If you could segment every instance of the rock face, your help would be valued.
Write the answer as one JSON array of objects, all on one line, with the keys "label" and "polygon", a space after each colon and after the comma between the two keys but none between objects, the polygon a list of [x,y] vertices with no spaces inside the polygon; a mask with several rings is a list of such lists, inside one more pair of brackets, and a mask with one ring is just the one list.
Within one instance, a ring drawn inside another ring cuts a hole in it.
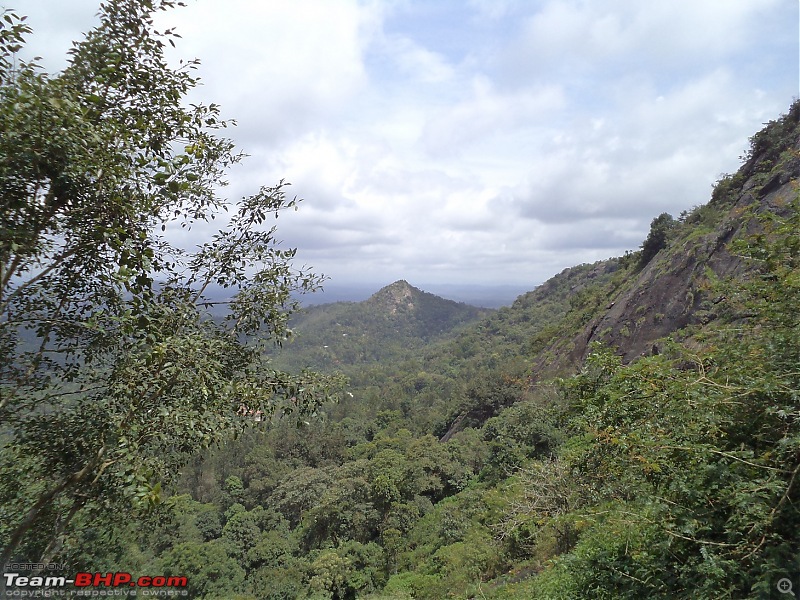
[{"label": "rock face", "polygon": [[[755,230],[756,224],[750,212],[770,211],[780,213],[797,194],[800,175],[800,106],[796,103],[790,112],[777,122],[772,122],[753,138],[753,155],[736,174],[719,183],[710,203],[697,209],[685,217],[667,246],[631,280],[623,283],[609,296],[607,305],[590,320],[573,341],[568,361],[575,365],[585,358],[591,341],[600,341],[617,348],[626,361],[657,351],[653,342],[689,325],[701,325],[714,319],[724,298],[715,296],[709,287],[713,279],[724,279],[741,273],[746,266],[728,251],[728,243]],[[759,150],[759,139],[770,141]]]},{"label": "rock face", "polygon": [[566,306],[545,329],[546,339],[535,338],[532,364],[535,378],[568,372],[580,365],[589,352],[590,343],[598,341],[616,349],[626,362],[659,351],[657,341],[689,326],[709,324],[720,314],[726,300],[715,288],[715,282],[743,275],[752,267],[730,253],[730,242],[758,231],[757,214],[765,212],[784,214],[798,195],[800,172],[800,104],[798,100],[788,114],[770,123],[752,138],[750,157],[735,174],[724,177],[717,183],[709,203],[683,214],[669,233],[665,244],[646,265],[633,267],[638,255],[610,259],[591,265],[582,265],[566,270],[519,299],[515,306],[525,303],[541,305],[557,301]]},{"label": "rock face", "polygon": [[399,312],[407,312],[414,311],[417,307],[418,300],[425,292],[414,287],[404,280],[399,280],[383,288],[377,292],[366,301],[369,304],[383,308],[389,314],[394,315]]}]

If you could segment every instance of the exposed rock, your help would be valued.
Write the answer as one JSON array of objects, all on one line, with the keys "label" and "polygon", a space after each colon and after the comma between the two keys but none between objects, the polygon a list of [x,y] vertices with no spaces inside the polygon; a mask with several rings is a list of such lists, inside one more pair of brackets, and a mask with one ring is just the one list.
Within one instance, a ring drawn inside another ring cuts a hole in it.
[{"label": "exposed rock", "polygon": [[[770,124],[753,138],[754,153],[736,174],[720,184],[726,185],[724,197],[694,211],[676,229],[668,244],[640,271],[616,287],[569,344],[555,340],[564,351],[552,350],[546,353],[548,364],[540,357],[538,365],[544,372],[578,366],[588,354],[590,342],[600,341],[617,348],[626,362],[639,356],[654,353],[654,342],[689,325],[704,325],[714,320],[724,299],[711,290],[712,279],[724,280],[742,273],[747,266],[729,251],[729,243],[735,239],[756,232],[757,222],[752,214],[768,210],[779,213],[797,196],[800,173],[800,103],[795,103],[788,115]],[[614,259],[601,263],[572,284],[571,293],[576,294],[600,274],[618,264]],[[549,282],[541,287],[546,291]]]},{"label": "exposed rock", "polygon": [[425,292],[411,285],[406,280],[399,280],[381,289],[368,299],[367,303],[380,306],[386,310],[388,314],[397,314],[398,310],[403,311],[415,311],[417,299]]}]

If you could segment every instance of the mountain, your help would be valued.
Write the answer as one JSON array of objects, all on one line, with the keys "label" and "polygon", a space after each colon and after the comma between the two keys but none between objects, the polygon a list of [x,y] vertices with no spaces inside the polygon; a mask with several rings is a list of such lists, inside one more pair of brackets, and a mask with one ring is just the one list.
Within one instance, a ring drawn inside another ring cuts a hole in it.
[{"label": "mountain", "polygon": [[[516,297],[534,287],[525,281],[514,285],[469,284],[460,284],[433,282],[422,282],[418,287],[443,298],[483,308],[491,308],[495,309],[510,305]],[[382,284],[359,282],[352,282],[332,281],[325,284],[323,289],[319,290],[312,294],[302,295],[296,299],[304,306],[309,306],[339,302],[360,302],[370,297]]]},{"label": "mountain", "polygon": [[[714,323],[726,309],[727,297],[716,290],[722,282],[744,278],[753,269],[730,249],[730,243],[758,230],[759,214],[786,215],[797,192],[797,181],[800,177],[800,103],[794,103],[788,114],[771,123],[751,139],[751,153],[737,173],[724,176],[716,185],[709,203],[685,212],[676,219],[666,214],[655,218],[641,249],[623,256],[565,269],[532,291],[522,295],[509,307],[502,308],[457,333],[454,339],[424,349],[414,362],[391,367],[395,380],[402,379],[402,371],[423,368],[428,372],[456,370],[462,377],[460,393],[455,385],[446,385],[434,377],[416,389],[414,410],[421,422],[432,423],[434,432],[447,438],[465,427],[477,427],[524,396],[524,385],[505,395],[482,389],[479,382],[507,380],[545,381],[554,376],[569,376],[578,370],[596,342],[614,349],[624,363],[659,353],[669,335],[686,340]],[[438,422],[433,414],[446,417]]]},{"label": "mountain", "polygon": [[[718,318],[726,298],[714,290],[716,282],[747,276],[748,266],[730,250],[730,243],[758,230],[758,216],[763,214],[786,215],[793,199],[797,197],[797,181],[800,176],[800,104],[795,103],[787,114],[751,138],[751,154],[736,174],[724,176],[716,185],[709,203],[695,208],[670,223],[660,246],[646,262],[641,260],[643,250],[627,257],[609,260],[597,265],[583,284],[592,290],[581,302],[586,305],[580,316],[581,323],[566,323],[546,345],[538,360],[538,367],[546,371],[548,366],[561,368],[576,367],[586,358],[592,341],[615,347],[625,362],[658,352],[658,340],[682,330],[705,326]],[[606,281],[600,274],[617,273]],[[578,303],[574,295],[571,302]]]},{"label": "mountain", "polygon": [[306,307],[293,316],[290,325],[294,336],[281,352],[276,353],[275,361],[282,366],[346,369],[350,367],[408,356],[427,345],[453,335],[460,328],[488,314],[493,311],[445,299],[414,287],[405,280],[400,280],[381,289],[362,302],[339,302]]},{"label": "mountain", "polygon": [[708,203],[675,216],[657,215],[637,252],[568,268],[498,311],[484,311],[439,298],[400,280],[358,303],[336,303],[307,309],[294,318],[295,338],[274,360],[348,374],[350,381],[338,404],[325,406],[306,423],[277,419],[254,422],[252,431],[187,468],[180,493],[153,515],[158,527],[131,529],[128,556],[111,555],[98,569],[145,560],[159,572],[178,565],[194,584],[216,590],[228,571],[225,597],[424,599],[481,597],[497,600],[593,598],[767,598],[798,573],[800,513],[800,242],[800,101],[752,137],[750,151],[740,170],[719,180]]}]

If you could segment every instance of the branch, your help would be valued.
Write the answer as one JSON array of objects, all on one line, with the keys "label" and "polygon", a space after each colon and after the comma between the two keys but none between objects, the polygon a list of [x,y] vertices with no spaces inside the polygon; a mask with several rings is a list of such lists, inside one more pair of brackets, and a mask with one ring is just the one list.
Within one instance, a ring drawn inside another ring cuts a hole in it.
[{"label": "branch", "polygon": [[[79,500],[75,500],[66,517],[59,520],[56,529],[55,534],[48,545],[42,553],[41,557],[37,563],[41,565],[47,565],[51,563],[53,557],[60,550],[63,543],[63,534],[66,529],[75,515],[86,503],[86,499],[84,498]],[[37,575],[43,570],[38,568],[31,575]]]},{"label": "branch", "polygon": [[93,458],[79,471],[74,473],[40,497],[12,533],[5,549],[0,557],[0,565],[5,565],[10,561],[25,534],[29,531],[44,508],[50,504],[54,499],[68,488],[83,481],[98,464],[107,449],[103,446]]},{"label": "branch", "polygon": [[[7,298],[0,305],[0,314],[4,313],[13,299],[17,296],[24,290],[36,283],[41,279],[60,266],[63,261],[75,254],[80,246],[76,245],[70,249],[65,251],[60,255],[54,258],[51,264],[36,275],[23,283],[7,296]],[[5,278],[10,280],[11,269]],[[3,282],[4,289],[8,282]]]},{"label": "branch", "polygon": [[729,453],[709,448],[695,448],[667,445],[655,446],[662,449],[671,449],[696,452],[705,451],[720,455],[753,467],[783,473],[788,473],[790,471],[765,465],[760,465],[746,460]]}]

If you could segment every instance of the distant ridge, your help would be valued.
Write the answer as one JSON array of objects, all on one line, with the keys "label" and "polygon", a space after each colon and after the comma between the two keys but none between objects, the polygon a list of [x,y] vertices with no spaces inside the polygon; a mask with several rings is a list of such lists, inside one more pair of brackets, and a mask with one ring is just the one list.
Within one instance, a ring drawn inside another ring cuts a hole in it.
[{"label": "distant ridge", "polygon": [[[536,287],[539,282],[512,284],[451,283],[423,282],[415,287],[443,298],[457,302],[462,302],[476,307],[494,309],[511,305],[517,297]],[[340,302],[361,302],[371,297],[380,286],[382,282],[375,283],[330,281],[326,283],[321,291],[311,294],[301,295],[298,299],[304,307]]]}]

